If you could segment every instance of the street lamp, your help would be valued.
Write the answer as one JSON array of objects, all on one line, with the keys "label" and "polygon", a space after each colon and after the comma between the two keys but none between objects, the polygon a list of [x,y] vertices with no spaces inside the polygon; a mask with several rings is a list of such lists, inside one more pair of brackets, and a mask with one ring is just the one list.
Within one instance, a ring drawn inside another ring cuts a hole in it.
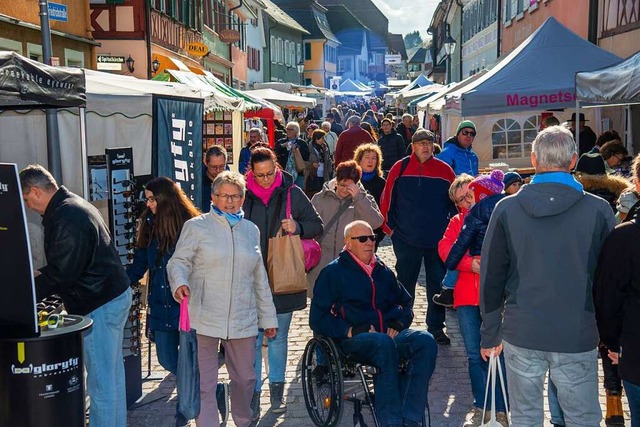
[{"label": "street lamp", "polygon": [[133,73],[134,71],[134,66],[135,60],[131,57],[130,53],[128,57],[125,61],[125,63],[130,73]]},{"label": "street lamp", "polygon": [[155,57],[152,63],[152,69],[154,74],[157,73],[158,70],[160,66],[160,63],[158,59],[156,58]]},{"label": "street lamp", "polygon": [[451,56],[454,54],[457,42],[451,37],[450,32],[450,27],[447,23],[447,33],[446,37],[443,42],[444,51],[447,56],[446,71],[446,84],[450,83],[451,67]]},{"label": "street lamp", "polygon": [[301,84],[304,85],[304,79],[303,81],[304,75],[303,76],[304,70],[304,68],[305,66],[303,61],[301,59],[300,62],[296,65],[298,73],[299,73],[301,81]]}]

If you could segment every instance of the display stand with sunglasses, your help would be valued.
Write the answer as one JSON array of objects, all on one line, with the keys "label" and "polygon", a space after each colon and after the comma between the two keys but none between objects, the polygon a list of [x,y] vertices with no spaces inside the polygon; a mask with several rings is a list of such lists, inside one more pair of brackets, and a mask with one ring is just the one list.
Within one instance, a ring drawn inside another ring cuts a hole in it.
[{"label": "display stand with sunglasses", "polygon": [[[135,249],[136,207],[139,198],[136,189],[133,166],[133,151],[131,147],[105,149],[106,169],[106,184],[108,191],[108,203],[109,223],[115,247],[123,266],[132,263]],[[137,283],[132,285],[132,303],[124,331],[122,348],[125,368],[125,374],[127,401],[127,406],[131,407],[142,395],[141,336],[141,316],[140,289]]]},{"label": "display stand with sunglasses", "polygon": [[62,301],[56,296],[48,297],[36,304],[36,295],[30,245],[27,231],[25,211],[17,168],[16,164],[0,164],[0,253],[0,288],[5,289],[5,297],[0,300],[0,394],[2,401],[0,405],[0,426],[18,426],[85,427],[85,400],[83,370],[83,332],[91,327],[91,318],[64,314]]}]

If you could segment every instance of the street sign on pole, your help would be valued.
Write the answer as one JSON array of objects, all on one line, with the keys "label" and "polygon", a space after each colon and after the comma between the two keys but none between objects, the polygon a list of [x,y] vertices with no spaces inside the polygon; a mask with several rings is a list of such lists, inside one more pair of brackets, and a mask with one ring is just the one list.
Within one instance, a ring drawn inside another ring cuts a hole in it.
[{"label": "street sign on pole", "polygon": [[68,22],[68,15],[67,6],[63,4],[48,2],[48,14],[50,20],[55,20],[64,22]]}]

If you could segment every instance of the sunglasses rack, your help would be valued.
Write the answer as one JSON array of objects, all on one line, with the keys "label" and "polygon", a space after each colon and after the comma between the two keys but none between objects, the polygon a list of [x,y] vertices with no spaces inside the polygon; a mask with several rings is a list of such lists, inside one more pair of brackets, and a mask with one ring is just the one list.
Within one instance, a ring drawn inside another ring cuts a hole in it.
[{"label": "sunglasses rack", "polygon": [[138,198],[136,192],[136,183],[133,177],[133,158],[132,147],[106,149],[107,181],[109,200],[109,221],[115,247],[123,265],[130,264],[133,260],[135,245],[136,217],[136,209]]},{"label": "sunglasses rack", "polygon": [[141,344],[141,335],[142,331],[141,322],[142,317],[141,294],[139,283],[137,282],[132,285],[132,303],[124,330],[123,341],[123,358],[132,355],[138,356],[140,354]]},{"label": "sunglasses rack", "polygon": [[38,317],[38,321],[41,327],[47,326],[47,321],[49,317],[53,314],[60,314],[64,310],[64,306],[62,301],[60,297],[56,295],[53,295],[45,298],[36,304],[36,306]]}]

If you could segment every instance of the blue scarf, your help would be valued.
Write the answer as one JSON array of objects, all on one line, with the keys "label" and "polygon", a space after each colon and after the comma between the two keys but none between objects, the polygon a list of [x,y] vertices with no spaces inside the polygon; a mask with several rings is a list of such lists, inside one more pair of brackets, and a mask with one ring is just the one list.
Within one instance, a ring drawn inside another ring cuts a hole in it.
[{"label": "blue scarf", "polygon": [[242,208],[235,214],[231,213],[227,213],[222,211],[213,204],[211,204],[212,210],[217,214],[224,217],[232,228],[243,219],[244,215]]},{"label": "blue scarf", "polygon": [[361,178],[363,182],[367,182],[373,179],[377,174],[377,173],[375,170],[370,172],[362,172],[362,178]]},{"label": "blue scarf", "polygon": [[531,184],[550,183],[555,183],[567,185],[576,190],[583,193],[583,188],[582,184],[576,181],[574,177],[570,173],[558,171],[559,172],[546,172],[538,173],[531,179]]}]

